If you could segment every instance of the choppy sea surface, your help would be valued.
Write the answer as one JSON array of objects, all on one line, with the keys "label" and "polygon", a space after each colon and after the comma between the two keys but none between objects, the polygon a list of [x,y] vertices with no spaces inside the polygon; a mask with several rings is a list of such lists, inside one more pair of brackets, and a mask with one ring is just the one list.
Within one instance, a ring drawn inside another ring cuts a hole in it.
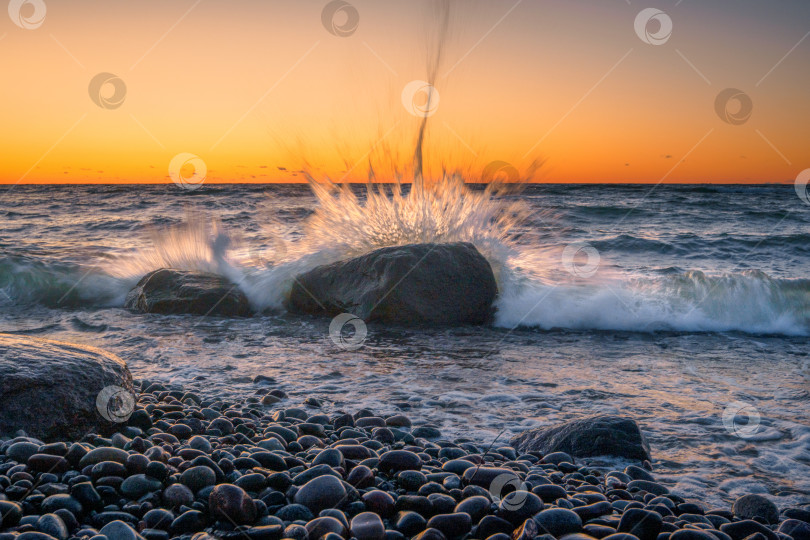
[{"label": "choppy sea surface", "polygon": [[[414,420],[438,425],[445,436],[504,441],[521,430],[594,414],[622,414],[638,420],[652,445],[655,474],[676,493],[719,505],[750,491],[771,495],[779,505],[810,503],[810,208],[790,186],[733,186],[535,185],[502,198],[524,205],[524,215],[502,238],[458,230],[453,233],[475,241],[497,272],[500,293],[494,325],[484,327],[414,328],[370,324],[360,348],[340,346],[329,337],[330,320],[288,315],[280,305],[293,274],[308,266],[362,252],[382,241],[369,230],[402,229],[384,221],[391,215],[371,209],[361,187],[351,197],[327,203],[306,185],[213,185],[190,191],[171,185],[151,186],[17,186],[0,190],[0,331],[100,346],[123,357],[136,377],[180,384],[211,396],[247,395],[258,390],[253,377],[264,374],[289,393],[291,406],[312,395],[322,400],[327,410],[369,408],[381,414],[402,410]],[[144,273],[165,265],[219,272],[240,284],[260,314],[246,320],[134,314],[122,308],[124,296]],[[463,225],[487,229],[488,210],[476,221],[463,217]],[[440,213],[466,212],[445,202]],[[316,209],[332,204],[327,220]]]}]

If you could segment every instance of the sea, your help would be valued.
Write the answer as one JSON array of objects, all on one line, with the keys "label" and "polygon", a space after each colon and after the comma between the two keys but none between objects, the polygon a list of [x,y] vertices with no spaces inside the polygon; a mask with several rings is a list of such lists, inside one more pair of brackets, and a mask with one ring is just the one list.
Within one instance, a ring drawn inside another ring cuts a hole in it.
[{"label": "sea", "polygon": [[[720,507],[748,492],[769,495],[780,507],[810,503],[810,203],[790,185],[666,185],[538,184],[490,188],[448,178],[428,185],[335,186],[323,183],[264,185],[22,185],[0,188],[0,331],[101,347],[123,358],[136,378],[178,385],[224,399],[255,394],[270,385],[290,395],[280,406],[300,405],[308,397],[316,397],[327,412],[368,408],[379,414],[404,413],[415,422],[436,425],[446,439],[465,438],[498,447],[523,430],[595,415],[621,415],[637,420],[651,446],[654,475],[675,493]],[[388,245],[448,241],[471,241],[492,264],[499,290],[493,322],[485,326],[417,327],[359,321],[341,326],[335,320],[286,313],[283,300],[298,272]],[[123,308],[126,294],[144,274],[161,267],[215,272],[233,281],[245,292],[257,314],[247,319],[135,313]],[[622,467],[621,459],[593,459],[597,466]]]}]

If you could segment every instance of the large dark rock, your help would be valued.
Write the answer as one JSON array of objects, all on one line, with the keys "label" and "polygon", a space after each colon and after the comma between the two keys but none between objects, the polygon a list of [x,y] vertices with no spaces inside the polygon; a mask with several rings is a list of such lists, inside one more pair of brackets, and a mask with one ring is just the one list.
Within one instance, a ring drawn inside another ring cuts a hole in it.
[{"label": "large dark rock", "polygon": [[134,395],[131,375],[122,359],[100,349],[61,342],[16,335],[0,334],[0,436],[12,436],[21,428],[27,435],[43,440],[78,440],[89,433],[106,433],[111,431],[133,411]]},{"label": "large dark rock", "polygon": [[492,304],[498,292],[495,277],[487,260],[469,243],[447,244],[416,244],[378,249],[363,256],[315,268],[297,277],[286,304],[290,311],[312,314],[333,316],[346,312],[364,320],[401,324],[484,324],[493,314]]},{"label": "large dark rock", "polygon": [[160,269],[145,275],[126,296],[125,307],[144,313],[209,315],[218,316],[251,316],[251,310],[247,297],[238,287],[224,277],[215,274],[167,269]]},{"label": "large dark rock", "polygon": [[539,428],[526,431],[516,436],[510,442],[519,452],[538,451],[543,453],[564,452],[574,457],[586,457],[603,455],[650,461],[650,448],[639,428],[638,424],[632,419],[612,416],[597,416],[568,422],[551,428]]}]

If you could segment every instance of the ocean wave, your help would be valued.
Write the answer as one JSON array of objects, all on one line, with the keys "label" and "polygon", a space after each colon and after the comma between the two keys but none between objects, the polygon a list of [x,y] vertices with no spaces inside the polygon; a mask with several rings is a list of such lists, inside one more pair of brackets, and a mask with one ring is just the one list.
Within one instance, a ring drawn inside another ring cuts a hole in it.
[{"label": "ocean wave", "polygon": [[757,334],[810,335],[810,279],[774,279],[759,270],[713,276],[700,272],[686,272],[655,278],[616,280],[600,280],[583,283],[542,284],[530,281],[505,291],[497,302],[496,325],[503,328],[532,327],[547,329],[605,330],[643,332],[673,331],[680,332],[719,332],[736,331]]},{"label": "ocean wave", "polygon": [[9,256],[0,258],[0,306],[15,306],[29,304],[36,304],[54,308],[68,308],[122,305],[125,295],[137,280],[118,278],[105,273],[101,268],[93,266],[87,268],[77,264],[43,260],[27,256]]},{"label": "ocean wave", "polygon": [[[606,330],[652,333],[663,331],[686,332],[718,332],[737,331],[755,334],[810,335],[810,279],[775,279],[762,272],[754,271],[713,276],[700,272],[685,272],[672,268],[668,272],[647,278],[597,280],[578,283],[525,279],[519,284],[502,283],[494,325],[504,328],[522,327],[543,329]],[[244,291],[257,309],[281,310],[283,299],[295,275],[332,258],[317,253],[271,266],[248,266],[252,261],[231,262],[226,270],[205,264],[162,264],[158,261],[148,266],[143,260],[126,268],[119,268],[117,276],[100,267],[87,268],[65,263],[48,263],[27,257],[8,257],[0,259],[0,307],[35,304],[61,309],[122,307],[125,295],[144,274],[158,266],[170,266],[215,272],[230,278]]]}]

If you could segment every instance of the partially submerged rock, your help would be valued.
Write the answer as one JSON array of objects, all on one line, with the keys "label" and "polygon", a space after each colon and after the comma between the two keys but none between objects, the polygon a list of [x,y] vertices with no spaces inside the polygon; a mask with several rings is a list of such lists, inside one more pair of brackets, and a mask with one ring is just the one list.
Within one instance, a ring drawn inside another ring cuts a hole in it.
[{"label": "partially submerged rock", "polygon": [[126,308],[145,313],[210,315],[217,316],[251,316],[251,310],[247,297],[237,286],[224,277],[210,273],[183,271],[163,268],[152,272],[143,277],[127,295],[125,302]]},{"label": "partially submerged rock", "polygon": [[0,436],[13,436],[19,430],[24,430],[28,436],[44,440],[80,439],[88,433],[105,433],[111,431],[118,421],[125,421],[132,410],[127,410],[130,404],[134,405],[132,377],[123,360],[112,354],[96,348],[24,336],[0,334]]},{"label": "partially submerged rock", "polygon": [[597,416],[568,422],[551,428],[538,428],[526,431],[516,436],[510,442],[519,452],[538,451],[543,453],[564,452],[574,457],[607,456],[621,457],[643,461],[651,459],[649,445],[641,432],[637,423],[632,419],[613,416]]},{"label": "partially submerged rock", "polygon": [[407,325],[418,324],[482,324],[490,320],[493,313],[492,305],[497,293],[497,286],[491,266],[472,244],[466,243],[446,244],[416,244],[383,248],[359,257],[315,268],[297,277],[287,302],[288,310],[303,313],[334,316],[346,312],[365,320]]}]

